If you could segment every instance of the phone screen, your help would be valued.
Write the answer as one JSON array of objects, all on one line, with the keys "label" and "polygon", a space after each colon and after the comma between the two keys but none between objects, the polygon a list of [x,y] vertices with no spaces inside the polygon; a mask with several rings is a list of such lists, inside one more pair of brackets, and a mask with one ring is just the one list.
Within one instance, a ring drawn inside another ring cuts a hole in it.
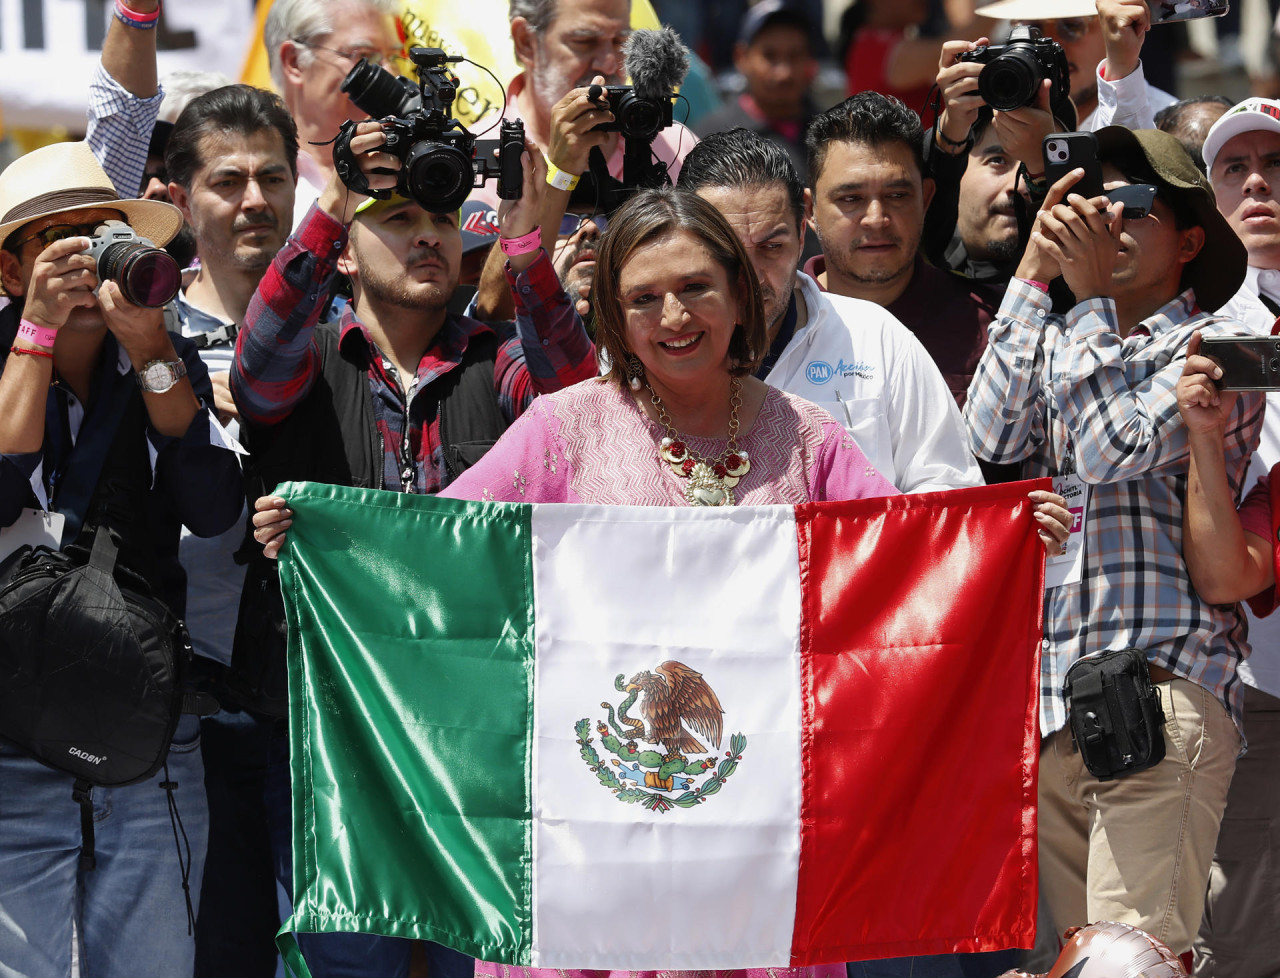
[{"label": "phone screen", "polygon": [[1152,26],[1163,24],[1183,22],[1209,17],[1221,17],[1228,13],[1230,8],[1227,0],[1154,0],[1150,0],[1149,4]]}]

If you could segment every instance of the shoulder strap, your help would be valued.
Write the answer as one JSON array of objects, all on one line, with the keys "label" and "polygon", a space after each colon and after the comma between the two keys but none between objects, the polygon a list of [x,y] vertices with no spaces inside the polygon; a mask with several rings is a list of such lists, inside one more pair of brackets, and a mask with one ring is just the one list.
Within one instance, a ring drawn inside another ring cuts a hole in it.
[{"label": "shoulder strap", "polygon": [[[131,373],[120,375],[112,361],[102,373],[103,381],[93,412],[86,416],[67,461],[65,474],[55,489],[58,509],[66,518],[61,542],[63,546],[76,539],[87,516],[105,462],[135,386]],[[47,401],[46,426],[61,423],[57,413],[56,398],[52,397]]]}]

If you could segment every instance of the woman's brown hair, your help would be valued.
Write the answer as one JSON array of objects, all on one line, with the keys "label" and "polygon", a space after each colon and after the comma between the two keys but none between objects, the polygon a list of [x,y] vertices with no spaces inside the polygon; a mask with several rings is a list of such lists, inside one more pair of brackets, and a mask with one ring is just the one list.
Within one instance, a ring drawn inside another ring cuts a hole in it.
[{"label": "woman's brown hair", "polygon": [[768,335],[757,277],[735,232],[716,208],[694,193],[675,187],[639,191],[611,217],[602,239],[593,286],[593,296],[596,318],[596,340],[607,356],[611,367],[606,377],[619,383],[627,382],[626,357],[632,352],[627,345],[618,284],[622,268],[639,246],[682,231],[697,237],[724,269],[740,303],[741,322],[736,326],[729,345],[730,373],[738,377],[753,372],[768,351]]}]

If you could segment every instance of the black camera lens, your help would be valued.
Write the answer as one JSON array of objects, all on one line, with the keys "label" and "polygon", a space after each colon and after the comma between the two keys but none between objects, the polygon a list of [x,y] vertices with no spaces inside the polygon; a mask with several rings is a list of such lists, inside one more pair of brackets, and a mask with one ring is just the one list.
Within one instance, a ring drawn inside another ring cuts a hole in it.
[{"label": "black camera lens", "polygon": [[341,90],[348,95],[355,105],[373,118],[408,115],[420,100],[420,91],[410,80],[395,76],[389,71],[362,58],[350,71],[342,83]]},{"label": "black camera lens", "polygon": [[632,92],[628,92],[620,99],[616,109],[616,120],[619,131],[628,139],[652,139],[664,126],[662,107],[657,103],[637,96]]},{"label": "black camera lens", "polygon": [[425,209],[434,213],[443,213],[458,210],[471,192],[475,181],[471,160],[456,148],[437,142],[421,141],[414,146],[405,159],[402,183],[408,196]]},{"label": "black camera lens", "polygon": [[181,272],[176,261],[166,251],[134,242],[109,245],[102,253],[98,261],[98,277],[102,280],[110,279],[117,282],[126,300],[135,305],[151,308],[159,308],[175,298],[181,287]]},{"label": "black camera lens", "polygon": [[1032,52],[1019,49],[1019,45],[1010,45],[1009,49],[984,66],[979,76],[978,83],[979,94],[992,109],[1003,111],[1013,110],[1034,101],[1044,76],[1041,64]]}]

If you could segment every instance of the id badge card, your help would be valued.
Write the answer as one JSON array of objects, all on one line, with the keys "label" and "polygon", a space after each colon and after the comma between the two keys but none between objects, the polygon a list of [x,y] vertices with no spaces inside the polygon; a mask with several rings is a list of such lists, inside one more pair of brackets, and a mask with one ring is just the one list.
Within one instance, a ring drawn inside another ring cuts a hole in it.
[{"label": "id badge card", "polygon": [[1064,554],[1051,554],[1046,558],[1045,575],[1045,585],[1047,589],[1080,582],[1083,558],[1084,532],[1087,518],[1090,494],[1090,487],[1074,474],[1053,476],[1053,491],[1063,497],[1073,519]]},{"label": "id badge card", "polygon": [[12,526],[0,529],[0,560],[4,559],[24,545],[39,546],[46,546],[56,551],[60,547],[65,521],[64,514],[36,509],[25,509]]}]

